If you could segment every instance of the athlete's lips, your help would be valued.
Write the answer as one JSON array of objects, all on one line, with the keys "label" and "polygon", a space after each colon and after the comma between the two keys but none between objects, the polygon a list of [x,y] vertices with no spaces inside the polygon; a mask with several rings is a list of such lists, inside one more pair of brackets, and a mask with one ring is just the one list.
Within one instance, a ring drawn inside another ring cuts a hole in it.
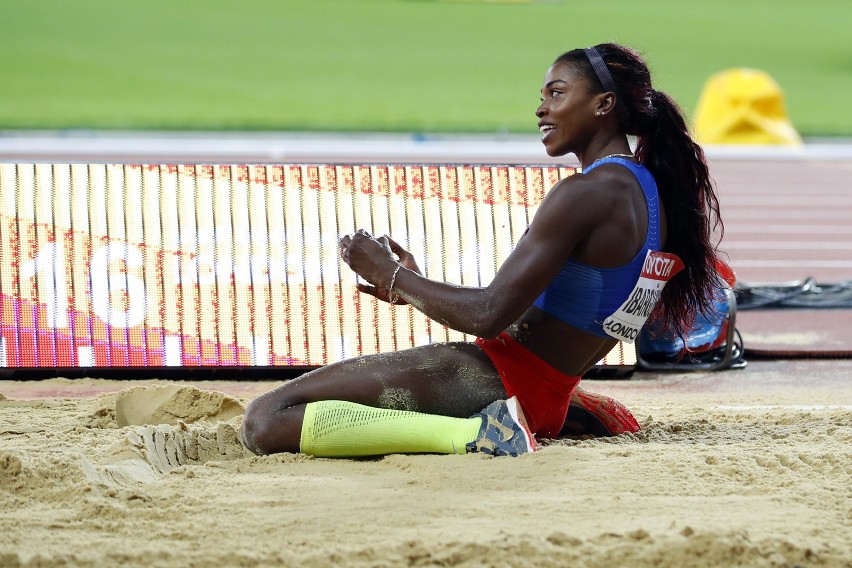
[{"label": "athlete's lips", "polygon": [[556,126],[550,123],[543,122],[539,122],[538,125],[539,129],[542,134],[542,143],[546,142],[547,140],[555,130]]}]

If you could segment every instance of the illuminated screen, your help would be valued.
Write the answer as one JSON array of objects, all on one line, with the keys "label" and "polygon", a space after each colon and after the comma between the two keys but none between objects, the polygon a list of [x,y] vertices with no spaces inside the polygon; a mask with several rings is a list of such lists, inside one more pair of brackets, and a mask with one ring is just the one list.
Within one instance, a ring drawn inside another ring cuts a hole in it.
[{"label": "illuminated screen", "polygon": [[[388,234],[413,253],[427,277],[473,287],[487,284],[525,230],[546,189],[575,170],[551,166],[391,165],[187,165],[0,164],[0,300],[2,312],[0,367],[319,366],[344,358],[437,342],[474,339],[435,323],[406,305],[393,307],[357,292],[355,275],[339,259],[338,238],[361,227],[377,236]],[[616,365],[636,362],[630,346],[621,345],[603,362]]]}]

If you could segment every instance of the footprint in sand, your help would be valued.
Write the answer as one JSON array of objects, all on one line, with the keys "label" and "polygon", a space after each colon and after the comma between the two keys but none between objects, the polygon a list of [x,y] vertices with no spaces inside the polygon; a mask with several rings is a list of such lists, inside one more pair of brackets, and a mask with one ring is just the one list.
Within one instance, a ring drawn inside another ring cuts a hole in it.
[{"label": "footprint in sand", "polygon": [[126,486],[137,483],[147,483],[155,481],[165,474],[181,466],[197,465],[212,461],[234,460],[252,456],[239,440],[236,425],[224,421],[220,424],[191,427],[181,422],[176,426],[162,424],[154,426],[140,426],[128,430],[124,437],[111,450],[111,457],[96,466],[83,457],[82,465],[84,472],[90,480],[101,484]]},{"label": "footprint in sand", "polygon": [[[201,464],[211,461],[233,460],[253,455],[239,441],[236,425],[245,408],[237,401],[221,393],[205,391],[189,386],[169,385],[152,387],[133,387],[119,393],[116,398],[116,422],[119,427],[137,426],[128,430],[121,441],[112,448],[111,457],[97,466],[83,458],[83,469],[89,480],[108,485],[125,485],[154,481],[164,474],[182,466]],[[186,423],[203,421],[210,423],[190,426]]]},{"label": "footprint in sand", "polygon": [[210,461],[215,461],[239,459],[250,455],[239,441],[236,428],[228,423],[220,423],[214,428],[191,428],[182,423],[176,427],[165,425],[138,427],[128,432],[127,441],[130,447],[153,466],[159,473],[165,473],[180,466],[204,463]]}]

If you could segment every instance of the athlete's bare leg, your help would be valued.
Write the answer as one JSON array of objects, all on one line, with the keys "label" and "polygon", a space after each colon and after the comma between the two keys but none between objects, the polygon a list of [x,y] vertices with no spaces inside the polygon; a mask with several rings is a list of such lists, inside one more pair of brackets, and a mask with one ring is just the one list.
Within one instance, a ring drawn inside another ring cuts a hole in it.
[{"label": "athlete's bare leg", "polygon": [[254,453],[298,452],[305,404],[325,400],[341,400],[382,408],[406,410],[464,418],[470,417],[492,402],[507,397],[500,378],[487,356],[473,343],[450,343],[424,346],[402,351],[359,357],[326,366],[301,376],[253,400],[247,407],[241,431],[241,440]]}]

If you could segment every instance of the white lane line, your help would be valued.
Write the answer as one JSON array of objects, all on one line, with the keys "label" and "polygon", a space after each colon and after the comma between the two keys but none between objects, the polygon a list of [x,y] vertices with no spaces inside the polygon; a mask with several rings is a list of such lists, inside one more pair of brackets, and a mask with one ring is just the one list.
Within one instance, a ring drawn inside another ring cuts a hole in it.
[{"label": "white lane line", "polygon": [[734,259],[730,260],[734,268],[740,267],[761,268],[852,268],[852,260],[791,260],[787,261],[783,260]]},{"label": "white lane line", "polygon": [[733,207],[754,207],[762,209],[768,208],[775,209],[790,207],[823,208],[827,209],[839,207],[852,208],[852,197],[838,196],[816,196],[812,195],[802,196],[780,196],[776,195],[756,197],[738,195],[720,198],[722,208]]},{"label": "white lane line", "polygon": [[821,180],[818,187],[813,188],[814,192],[810,194],[812,180],[797,182],[790,179],[788,186],[779,186],[777,182],[768,183],[763,185],[755,184],[750,182],[747,186],[739,182],[728,182],[718,190],[718,196],[723,206],[727,201],[754,200],[759,204],[770,205],[778,198],[782,200],[799,198],[804,199],[802,192],[801,185],[808,185],[809,191],[806,195],[812,203],[818,204],[838,198],[845,199],[849,197],[848,178],[841,183],[828,180]]},{"label": "white lane line", "polygon": [[706,156],[711,159],[746,160],[760,160],[758,159],[785,161],[796,159],[802,160],[807,159],[846,160],[852,157],[852,148],[849,144],[841,143],[830,143],[810,142],[800,146],[774,146],[752,145],[706,145],[704,148]]},{"label": "white lane line", "polygon": [[725,222],[725,231],[727,236],[731,233],[788,234],[810,234],[829,235],[852,234],[852,226],[848,225],[801,225],[769,224],[764,225],[751,223],[748,224],[728,223],[724,216]]},{"label": "white lane line", "polygon": [[717,410],[734,411],[767,410],[786,410],[809,411],[851,410],[852,410],[852,405],[721,405],[713,408]]},{"label": "white lane line", "polygon": [[765,208],[763,209],[750,209],[746,210],[738,209],[727,209],[722,212],[723,220],[732,219],[750,220],[761,219],[782,220],[782,219],[805,220],[839,220],[848,221],[849,217],[849,211],[843,208],[833,209],[828,208],[816,210],[788,209],[773,209]]},{"label": "white lane line", "polygon": [[769,249],[776,250],[837,250],[852,251],[852,241],[836,241],[832,242],[818,241],[738,241],[734,240],[730,241],[726,240],[723,244],[722,248],[726,250],[765,250]]}]

